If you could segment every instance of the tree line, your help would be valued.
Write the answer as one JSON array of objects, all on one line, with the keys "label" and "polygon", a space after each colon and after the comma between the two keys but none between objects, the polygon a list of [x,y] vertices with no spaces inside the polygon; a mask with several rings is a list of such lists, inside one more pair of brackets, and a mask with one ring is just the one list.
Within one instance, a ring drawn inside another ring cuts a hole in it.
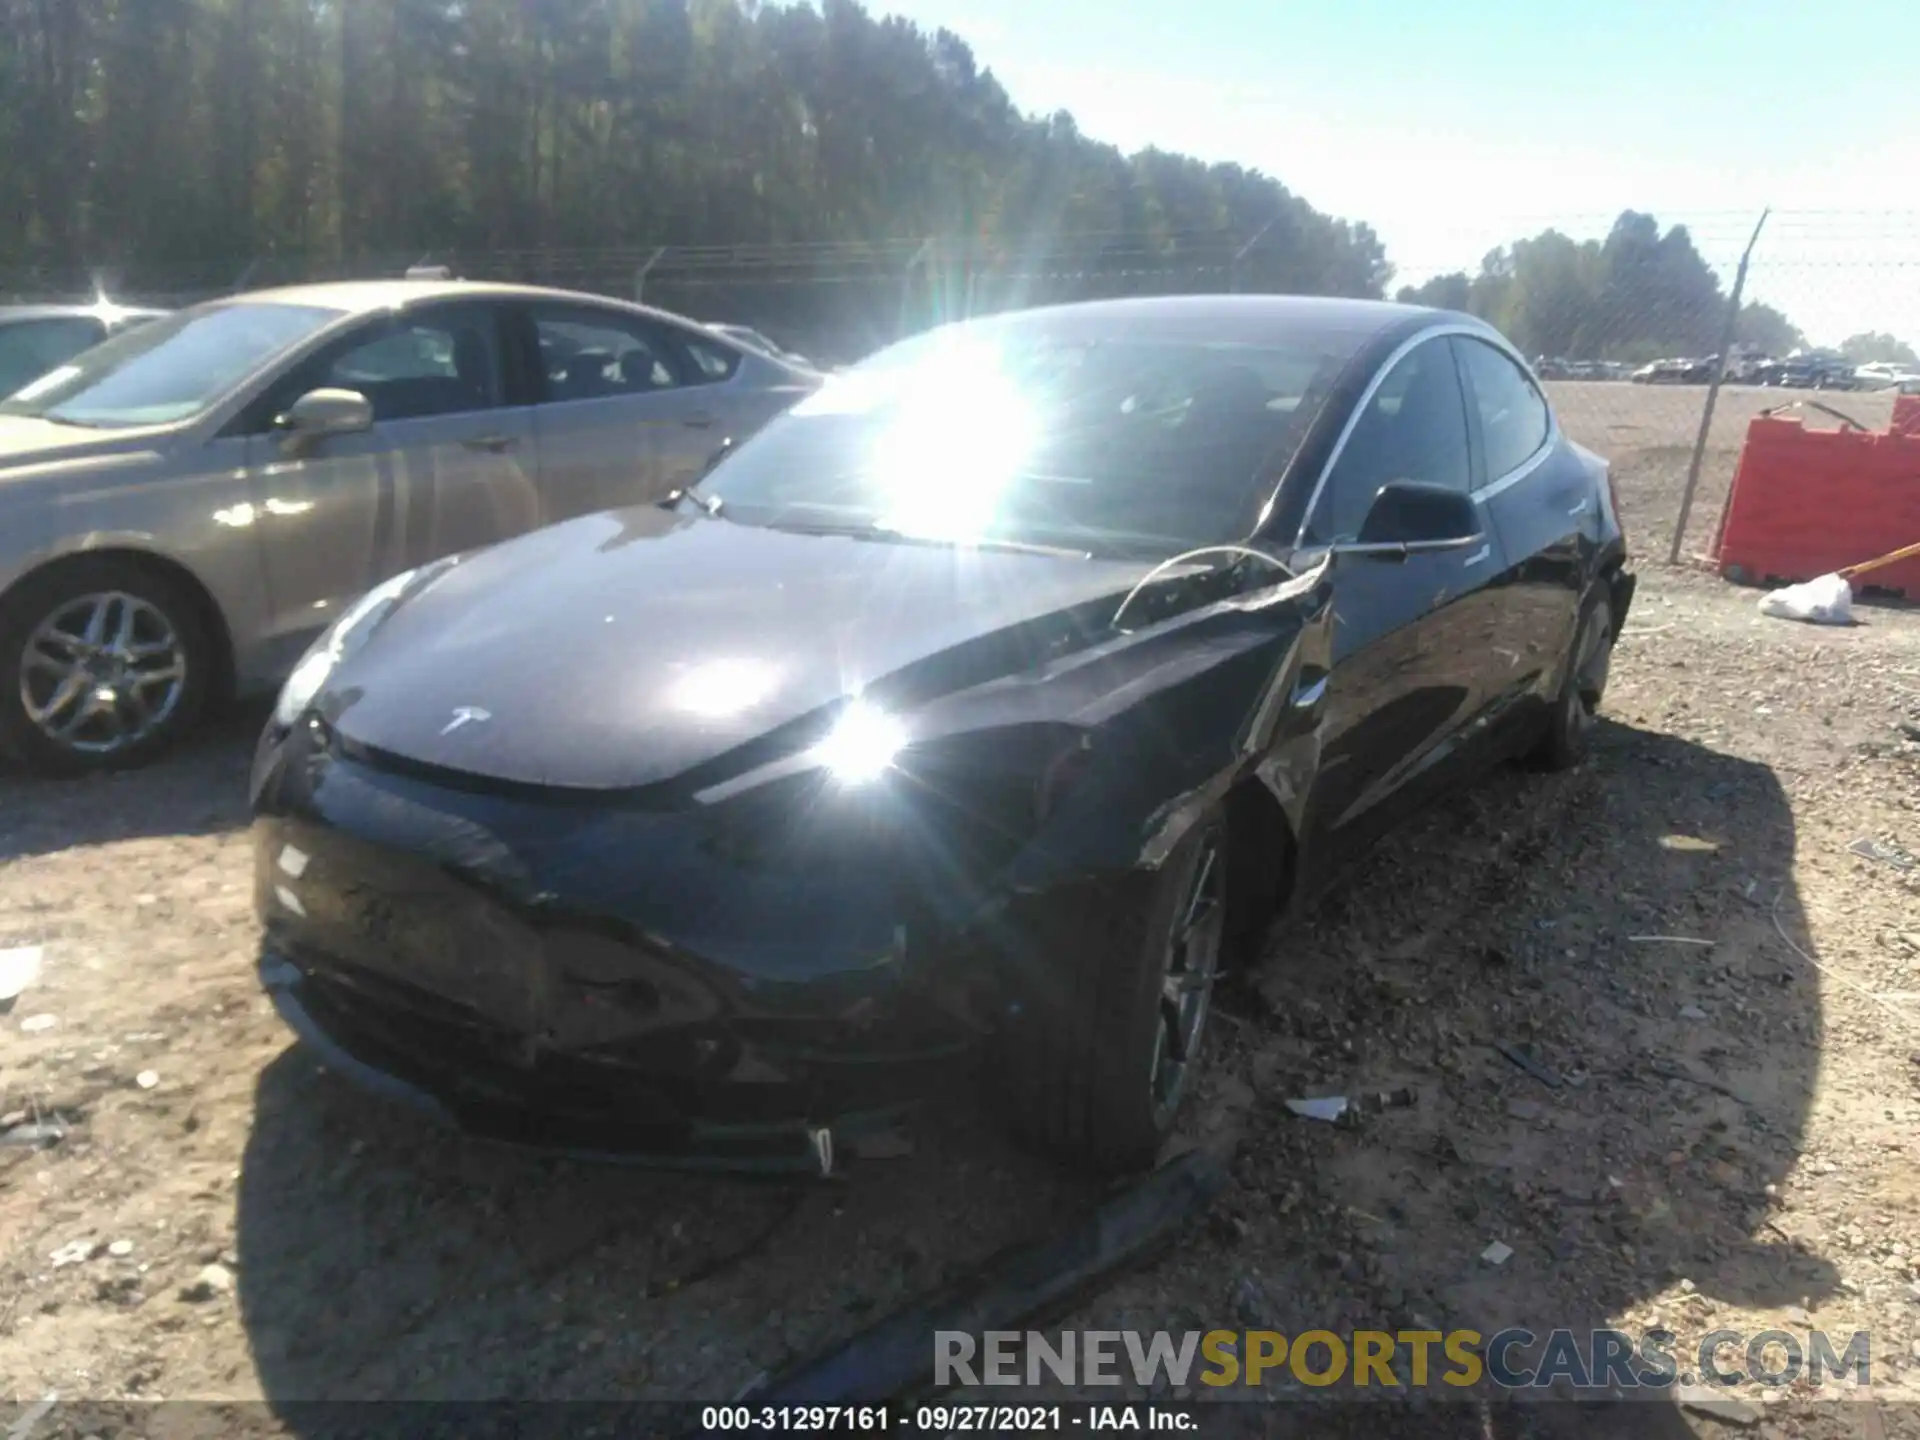
[{"label": "tree line", "polygon": [[[1663,232],[1655,216],[1629,210],[1620,215],[1604,239],[1578,242],[1552,228],[1490,252],[1472,276],[1463,271],[1437,276],[1416,287],[1402,287],[1397,298],[1473,313],[1492,322],[1528,355],[1639,362],[1667,356],[1701,356],[1719,349],[1729,301],[1714,271],[1700,255],[1685,225],[1674,225]],[[1746,302],[1737,321],[1735,343],[1780,356],[1805,345],[1805,336],[1779,311],[1762,303]]]},{"label": "tree line", "polygon": [[1020,246],[1049,235],[1108,232],[1139,253],[1174,249],[1185,235],[1267,233],[1259,246],[1263,286],[1377,296],[1391,275],[1371,229],[1322,214],[1261,172],[1153,150],[1131,156],[1081,135],[1069,115],[1027,116],[959,36],[876,15],[850,0],[812,6],[736,0],[0,0],[0,208],[20,221],[0,228],[0,262],[164,267],[220,256],[294,255],[336,260],[430,249],[481,251],[797,242],[954,234]]},{"label": "tree line", "polygon": [[[998,256],[1032,255],[1058,240],[1100,235],[1111,266],[1177,264],[1200,248],[1235,259],[1202,278],[1247,288],[1381,297],[1393,278],[1383,245],[1368,224],[1323,215],[1269,174],[1150,148],[1131,155],[1082,134],[1069,113],[1025,114],[959,35],[872,13],[855,0],[768,4],[757,0],[0,0],[0,267],[73,277],[98,270],[151,285],[183,271],[239,277],[250,260],[275,259],[274,275],[334,273],[405,254],[584,251],[655,245],[779,244],[954,236]],[[1474,312],[1501,326],[1527,353],[1625,359],[1714,349],[1725,310],[1721,286],[1684,229],[1627,211],[1604,240],[1577,242],[1552,230],[1492,251],[1477,272],[1442,275],[1399,296]],[[1787,317],[1756,303],[1742,313],[1741,340],[1779,353],[1801,341]]]}]

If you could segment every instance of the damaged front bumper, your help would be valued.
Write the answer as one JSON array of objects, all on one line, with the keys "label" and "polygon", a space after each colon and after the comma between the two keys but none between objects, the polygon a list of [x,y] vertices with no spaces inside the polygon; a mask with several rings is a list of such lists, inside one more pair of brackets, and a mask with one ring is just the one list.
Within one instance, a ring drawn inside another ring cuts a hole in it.
[{"label": "damaged front bumper", "polygon": [[819,1171],[831,1163],[831,1136],[883,1123],[970,1069],[978,1043],[1006,1006],[999,971],[978,935],[942,919],[875,874],[822,862],[797,877],[689,811],[584,807],[455,788],[348,759],[308,739],[264,753],[254,826],[257,907],[266,925],[260,979],[284,1021],[342,1077],[487,1139],[592,1157],[686,1166]]}]

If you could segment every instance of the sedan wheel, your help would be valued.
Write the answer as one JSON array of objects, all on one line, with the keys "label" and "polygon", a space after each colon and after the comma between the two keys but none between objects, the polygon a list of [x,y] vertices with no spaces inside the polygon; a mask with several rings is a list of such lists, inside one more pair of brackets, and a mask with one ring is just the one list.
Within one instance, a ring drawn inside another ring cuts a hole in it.
[{"label": "sedan wheel", "polygon": [[1225,826],[1211,819],[1187,835],[1157,870],[1134,873],[1096,893],[1058,902],[1032,934],[1018,1011],[1003,1030],[994,1078],[1010,1128],[1034,1149],[1081,1168],[1107,1173],[1149,1166],[1173,1131],[1179,1110],[1199,1069],[1206,1024],[1224,947],[1228,868]]},{"label": "sedan wheel", "polygon": [[138,764],[169,744],[192,719],[205,695],[210,650],[195,605],[163,576],[121,563],[82,561],[29,581],[0,614],[0,677],[9,682],[0,693],[0,740],[35,767],[69,773]]},{"label": "sedan wheel", "polygon": [[1222,947],[1224,908],[1224,872],[1218,840],[1210,836],[1204,844],[1167,941],[1149,1087],[1157,1128],[1169,1128],[1184,1095],[1208,1015]]},{"label": "sedan wheel", "polygon": [[1585,607],[1564,669],[1549,732],[1535,757],[1544,768],[1555,770],[1571,768],[1585,758],[1607,684],[1615,638],[1610,605],[1604,594],[1596,595]]}]

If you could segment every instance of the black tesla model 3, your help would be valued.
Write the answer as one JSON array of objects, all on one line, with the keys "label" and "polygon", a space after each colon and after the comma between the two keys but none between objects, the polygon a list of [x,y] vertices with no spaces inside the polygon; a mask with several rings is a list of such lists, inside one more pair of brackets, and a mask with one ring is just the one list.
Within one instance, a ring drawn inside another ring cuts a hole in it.
[{"label": "black tesla model 3", "polygon": [[1072,1163],[1107,1170],[1147,1164],[1167,1137],[1201,1054],[1213,981],[1407,810],[1506,757],[1565,767],[1581,757],[1633,588],[1607,466],[1565,438],[1530,371],[1500,334],[1467,316],[1369,301],[1240,296],[1128,300],[1018,313],[929,331],[846,371],[662,505],[585,517],[398,577],[345,613],[290,679],[258,752],[253,784],[263,981],[284,1019],[337,1070],[490,1137],[583,1153],[741,1166],[828,1166],[833,1136],[889,1115],[965,1067],[987,1076],[1021,1138]]}]

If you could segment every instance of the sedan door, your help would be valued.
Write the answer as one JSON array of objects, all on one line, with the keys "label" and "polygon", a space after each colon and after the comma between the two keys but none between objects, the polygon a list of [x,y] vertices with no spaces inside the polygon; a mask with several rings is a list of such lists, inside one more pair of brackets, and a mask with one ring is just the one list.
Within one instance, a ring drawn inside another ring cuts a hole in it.
[{"label": "sedan door", "polygon": [[1505,560],[1499,583],[1504,595],[1496,677],[1499,709],[1519,724],[1524,720],[1521,705],[1557,679],[1557,665],[1570,647],[1583,585],[1599,543],[1601,519],[1593,479],[1572,448],[1560,443],[1549,405],[1517,360],[1489,340],[1459,335],[1453,342],[1468,396],[1476,443],[1476,497],[1490,517]]},{"label": "sedan door", "polygon": [[[539,524],[531,415],[526,407],[507,404],[500,310],[492,305],[462,301],[374,319],[325,347],[272,385],[246,414],[257,524],[271,605],[270,634],[291,652],[362,592],[395,573],[438,557],[502,540]],[[373,424],[365,432],[298,441],[279,432],[274,421],[300,396],[319,387],[358,391],[372,404]]]},{"label": "sedan door", "polygon": [[541,397],[533,418],[538,439],[542,517],[546,522],[657,499],[694,481],[739,422],[738,407],[729,383],[741,363],[739,354],[711,341],[697,346],[670,326],[637,312],[576,302],[535,302],[522,308],[538,353],[535,381]]},{"label": "sedan door", "polygon": [[1470,491],[1472,467],[1464,397],[1447,336],[1425,339],[1391,364],[1363,401],[1310,510],[1302,538],[1309,545],[1334,545],[1332,661],[1324,698],[1320,765],[1308,799],[1302,857],[1309,887],[1322,884],[1449,776],[1464,744],[1472,740],[1489,699],[1491,644],[1499,628],[1499,595],[1488,586],[1503,564],[1491,526],[1474,546],[1396,558],[1349,552],[1376,494],[1391,481],[1413,481]]}]

